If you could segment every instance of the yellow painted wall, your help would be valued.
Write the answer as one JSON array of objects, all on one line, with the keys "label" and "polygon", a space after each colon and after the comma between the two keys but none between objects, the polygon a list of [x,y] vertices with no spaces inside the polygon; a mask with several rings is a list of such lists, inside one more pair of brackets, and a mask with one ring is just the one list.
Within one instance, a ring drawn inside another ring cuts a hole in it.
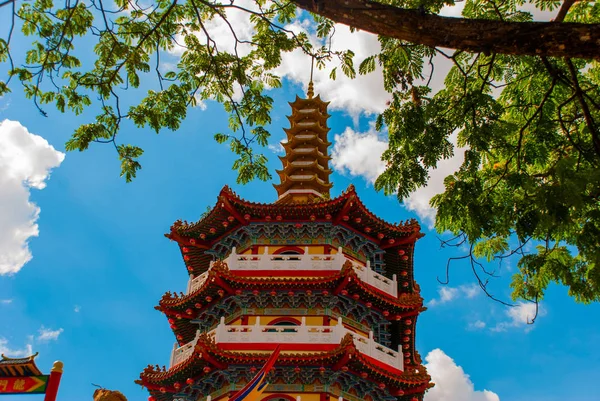
[{"label": "yellow painted wall", "polygon": [[280,393],[282,392],[276,393],[266,393],[266,392],[262,394],[262,396],[261,401],[273,395],[281,395],[285,394],[287,396],[297,399],[298,395],[301,399],[301,401],[319,401],[320,399],[320,393]]},{"label": "yellow painted wall", "polygon": [[[267,316],[260,316],[260,325],[270,325],[274,321],[281,318],[293,318],[297,320],[302,321],[303,316],[295,315],[271,315]],[[324,316],[305,316],[305,321],[308,326],[324,326]],[[346,323],[344,326],[348,329],[368,339],[368,332],[363,331],[350,325]],[[238,318],[227,324],[230,325],[242,325],[242,318]],[[256,324],[256,316],[248,316],[248,325],[252,325]],[[330,317],[329,324],[330,326],[334,326],[338,323],[336,319]]]},{"label": "yellow painted wall", "polygon": [[[277,319],[284,318],[293,318],[301,322],[303,316],[294,316],[285,315],[281,316],[260,316],[260,325],[269,325]],[[310,326],[322,326],[324,320],[323,316],[305,316],[306,324]],[[248,324],[252,325],[256,323],[256,316],[249,316],[248,320]],[[241,319],[237,319],[235,324],[241,324]]]},{"label": "yellow painted wall", "polygon": [[[264,254],[266,246],[268,248],[268,254],[276,254],[279,249],[286,248],[288,245],[267,245],[269,246],[258,245],[258,254]],[[304,250],[305,246],[308,246],[308,254],[324,254],[325,246],[323,245],[292,245],[298,247]],[[249,247],[243,254],[251,254],[251,249]],[[332,249],[331,254],[337,253],[337,249]]]},{"label": "yellow painted wall", "polygon": [[[297,320],[302,321],[303,316],[295,315],[270,315],[268,316],[260,316],[260,324],[264,326],[265,325],[270,325],[274,321],[281,318],[293,318]],[[304,316],[305,318],[306,325],[311,326],[324,326],[324,320],[325,316]],[[361,330],[350,325],[346,323],[344,325],[347,329],[352,331],[366,338],[368,338],[369,333]],[[242,318],[238,318],[227,324],[230,325],[242,325]],[[256,324],[256,316],[248,316],[248,325],[252,325]],[[329,323],[330,326],[334,326],[338,324],[337,320],[333,318],[330,318]]]}]

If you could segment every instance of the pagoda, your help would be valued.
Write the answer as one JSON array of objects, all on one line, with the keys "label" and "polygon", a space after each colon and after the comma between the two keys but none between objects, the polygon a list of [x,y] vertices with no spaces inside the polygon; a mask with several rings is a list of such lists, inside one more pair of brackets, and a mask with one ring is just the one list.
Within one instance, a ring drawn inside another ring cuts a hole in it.
[{"label": "pagoda", "polygon": [[298,97],[291,103],[290,128],[286,129],[285,156],[281,157],[280,183],[275,186],[278,197],[274,203],[260,204],[242,199],[226,186],[219,193],[215,206],[197,223],[175,222],[166,236],[178,244],[189,278],[185,293],[165,293],[155,308],[166,316],[176,339],[168,367],[147,365],[136,382],[148,389],[152,401],[226,401],[252,379],[276,349],[281,352],[267,377],[268,385],[260,397],[260,401],[422,401],[425,391],[433,385],[415,348],[416,317],[426,309],[413,275],[413,253],[415,243],[422,235],[415,219],[395,225],[384,221],[365,208],[352,185],[338,197],[330,198],[330,176],[327,134],[327,103],[314,96],[311,82],[306,100]]}]

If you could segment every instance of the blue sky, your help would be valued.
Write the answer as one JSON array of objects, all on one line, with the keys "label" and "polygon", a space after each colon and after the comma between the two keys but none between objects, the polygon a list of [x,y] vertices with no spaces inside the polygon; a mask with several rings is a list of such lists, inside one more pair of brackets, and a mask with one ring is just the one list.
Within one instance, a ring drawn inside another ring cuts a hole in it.
[{"label": "blue sky", "polygon": [[[147,364],[167,365],[174,337],[164,316],[153,309],[165,291],[184,291],[188,276],[177,247],[162,236],[176,219],[197,220],[208,205],[213,206],[220,188],[227,183],[244,198],[259,202],[273,202],[277,195],[270,182],[253,182],[245,186],[236,186],[230,151],[212,140],[213,133],[226,131],[227,118],[220,106],[207,101],[207,109],[193,108],[179,131],[155,134],[147,130],[126,129],[120,140],[145,148],[140,176],[128,185],[119,176],[119,165],[112,147],[96,145],[84,153],[68,153],[61,163],[65,142],[77,126],[91,118],[91,113],[76,118],[51,110],[48,118],[42,117],[15,85],[13,93],[0,99],[0,224],[0,261],[7,255],[25,261],[23,244],[33,257],[15,272],[0,274],[0,351],[16,356],[26,354],[29,348],[41,352],[36,362],[46,372],[57,359],[66,363],[58,400],[75,401],[90,399],[96,384],[123,392],[131,400],[147,400],[147,393],[133,383]],[[440,187],[438,183],[412,197],[408,208],[374,190],[371,181],[380,168],[376,152],[385,146],[385,138],[372,131],[369,117],[385,99],[376,88],[377,79],[329,83],[325,73],[316,77],[317,90],[325,100],[332,100],[330,140],[334,140],[333,197],[353,182],[366,206],[391,223],[413,217],[420,218],[426,236],[417,243],[415,273],[429,308],[418,320],[417,345],[438,385],[427,397],[427,401],[482,400],[596,400],[600,391],[600,305],[577,305],[561,287],[551,285],[535,325],[526,325],[527,307],[507,308],[490,300],[477,288],[469,265],[460,262],[452,267],[450,284],[442,287],[435,277],[444,277],[447,258],[463,254],[460,249],[440,249],[439,235],[428,228],[432,212],[424,206],[431,193]],[[302,94],[309,60],[288,69],[283,89],[271,92],[275,100],[272,146],[275,152],[287,124],[288,102]],[[498,298],[509,299],[508,283],[515,268],[512,260],[489,287]],[[34,230],[31,225],[38,224],[39,234],[21,243],[14,238]],[[280,167],[275,153],[269,150],[271,172]],[[18,396],[19,401],[40,400],[40,396]],[[36,207],[40,209],[38,218],[30,216]]]}]

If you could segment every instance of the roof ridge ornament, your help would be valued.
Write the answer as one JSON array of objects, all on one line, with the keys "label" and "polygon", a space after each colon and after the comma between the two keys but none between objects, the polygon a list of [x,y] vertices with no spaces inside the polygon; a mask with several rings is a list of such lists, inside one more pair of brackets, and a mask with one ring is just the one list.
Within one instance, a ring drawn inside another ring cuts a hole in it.
[{"label": "roof ridge ornament", "polygon": [[314,92],[313,81],[311,80],[308,85],[307,95],[308,99],[312,99],[314,95]]}]

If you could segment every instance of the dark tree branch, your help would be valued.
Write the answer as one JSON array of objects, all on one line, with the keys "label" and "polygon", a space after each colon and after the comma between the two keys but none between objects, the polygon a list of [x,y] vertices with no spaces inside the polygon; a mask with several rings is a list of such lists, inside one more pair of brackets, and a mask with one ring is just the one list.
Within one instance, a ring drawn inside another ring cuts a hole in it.
[{"label": "dark tree branch", "polygon": [[575,91],[576,96],[580,104],[584,117],[587,126],[589,130],[592,137],[592,141],[594,149],[598,156],[600,156],[600,135],[596,126],[596,124],[593,118],[588,105],[584,97],[583,92],[578,81],[577,72],[571,60],[567,59],[566,61],[571,77]]},{"label": "dark tree branch", "polygon": [[556,22],[562,22],[566,16],[569,10],[576,0],[564,0],[555,19],[553,20]]},{"label": "dark tree branch", "polygon": [[[474,249],[474,244],[470,244],[469,248],[469,252],[461,256],[452,257],[447,260],[446,269],[446,277],[443,281],[437,276],[437,281],[441,284],[445,285],[449,284],[450,279],[449,274],[450,266],[452,262],[460,260],[468,259],[473,273],[479,286],[486,296],[494,301],[506,306],[513,307],[515,305],[500,299],[491,294],[488,289],[489,282],[489,278],[484,279],[483,281],[477,268],[479,267],[485,274],[491,277],[497,278],[497,276],[487,271],[480,262],[479,263],[473,253]],[[443,240],[438,237],[442,248],[447,247],[454,247],[458,248],[468,241],[466,234],[462,233],[448,240]]]},{"label": "dark tree branch", "polygon": [[16,0],[6,0],[1,2],[0,3],[0,8],[1,8],[10,4],[14,4]]},{"label": "dark tree branch", "polygon": [[600,60],[600,24],[590,24],[555,22],[519,22],[445,17],[423,13],[418,10],[401,8],[366,0],[331,0],[325,1],[303,0],[292,0],[298,7],[338,22],[369,32],[431,47],[443,47],[476,52],[521,55],[542,55],[547,56],[592,59]]}]

